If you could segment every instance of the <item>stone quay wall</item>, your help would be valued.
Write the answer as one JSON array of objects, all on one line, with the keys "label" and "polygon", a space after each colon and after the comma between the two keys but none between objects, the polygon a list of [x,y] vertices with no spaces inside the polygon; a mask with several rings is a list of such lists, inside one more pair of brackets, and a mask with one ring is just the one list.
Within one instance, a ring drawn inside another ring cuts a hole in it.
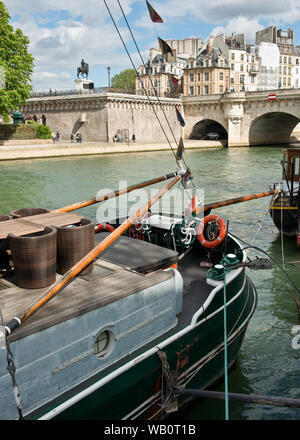
[{"label": "stone quay wall", "polygon": [[112,142],[115,134],[119,132],[123,142],[130,141],[134,133],[137,142],[166,142],[168,138],[174,144],[174,137],[178,140],[181,135],[181,127],[177,120],[175,107],[182,111],[181,101],[177,99],[151,97],[150,102],[147,97],[143,96],[109,93],[93,93],[87,94],[39,97],[29,99],[26,105],[20,109],[26,119],[37,119],[38,123],[45,122],[54,133],[59,132],[62,139],[69,140],[72,134],[81,133],[83,140],[98,142]]}]

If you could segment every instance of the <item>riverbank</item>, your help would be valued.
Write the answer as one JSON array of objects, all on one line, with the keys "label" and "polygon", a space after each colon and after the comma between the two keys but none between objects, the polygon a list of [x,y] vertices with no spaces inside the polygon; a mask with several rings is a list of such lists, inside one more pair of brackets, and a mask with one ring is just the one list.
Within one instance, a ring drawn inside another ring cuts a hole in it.
[{"label": "riverbank", "polygon": [[[129,143],[113,143],[91,142],[73,143],[61,141],[54,143],[51,139],[51,143],[29,144],[20,145],[19,143],[14,145],[6,144],[0,146],[0,160],[17,160],[24,159],[45,158],[74,156],[80,156],[97,155],[129,153],[161,151],[170,150],[169,143]],[[223,148],[222,142],[218,141],[185,140],[185,149],[192,149]],[[172,148],[176,150],[176,146],[172,142]]]}]

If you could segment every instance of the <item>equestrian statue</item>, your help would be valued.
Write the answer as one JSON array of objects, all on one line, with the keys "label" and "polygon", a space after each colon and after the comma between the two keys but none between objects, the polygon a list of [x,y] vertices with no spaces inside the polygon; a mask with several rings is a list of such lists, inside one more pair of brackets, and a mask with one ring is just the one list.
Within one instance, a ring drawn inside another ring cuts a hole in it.
[{"label": "equestrian statue", "polygon": [[78,79],[81,73],[81,75],[83,79],[85,74],[86,78],[87,79],[88,79],[89,69],[89,65],[87,62],[86,64],[83,58],[81,61],[81,67],[78,67],[77,70],[77,77]]}]

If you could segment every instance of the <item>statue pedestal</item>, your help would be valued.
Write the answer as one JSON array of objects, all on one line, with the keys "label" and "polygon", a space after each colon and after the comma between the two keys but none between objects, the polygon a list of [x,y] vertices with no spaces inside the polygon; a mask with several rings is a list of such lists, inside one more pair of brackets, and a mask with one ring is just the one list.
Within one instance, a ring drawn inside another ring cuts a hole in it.
[{"label": "statue pedestal", "polygon": [[94,82],[90,80],[86,79],[77,79],[74,81],[76,85],[76,91],[80,92],[88,90],[93,90],[94,88]]}]

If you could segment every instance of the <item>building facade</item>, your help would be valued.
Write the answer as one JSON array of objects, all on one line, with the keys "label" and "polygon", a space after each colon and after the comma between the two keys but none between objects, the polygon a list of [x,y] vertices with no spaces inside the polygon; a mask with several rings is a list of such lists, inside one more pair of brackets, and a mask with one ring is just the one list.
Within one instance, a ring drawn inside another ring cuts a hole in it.
[{"label": "building facade", "polygon": [[222,94],[229,91],[230,71],[228,64],[224,55],[222,55],[221,50],[211,47],[209,41],[204,50],[202,49],[197,57],[191,57],[188,61],[187,66],[184,70],[183,89],[184,95],[188,96],[201,95]]}]

